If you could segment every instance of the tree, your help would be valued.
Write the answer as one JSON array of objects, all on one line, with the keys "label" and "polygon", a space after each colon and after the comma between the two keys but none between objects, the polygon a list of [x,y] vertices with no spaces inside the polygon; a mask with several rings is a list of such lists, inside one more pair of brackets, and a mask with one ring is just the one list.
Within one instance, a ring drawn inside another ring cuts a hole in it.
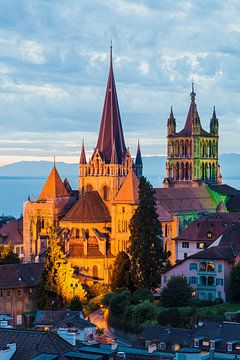
[{"label": "tree", "polygon": [[79,297],[80,296],[74,296],[71,300],[69,306],[70,306],[70,310],[73,311],[83,311],[83,309],[81,301]]},{"label": "tree", "polygon": [[81,301],[85,301],[86,294],[78,279],[74,277],[74,270],[70,263],[67,262],[66,256],[63,251],[59,240],[56,234],[53,230],[50,230],[48,248],[46,254],[46,260],[42,274],[42,276],[36,292],[36,300],[37,306],[41,309],[60,308],[71,301],[75,296],[79,297]]},{"label": "tree", "polygon": [[162,305],[166,307],[172,307],[187,306],[191,304],[192,300],[192,295],[193,289],[188,283],[186,277],[182,276],[175,276],[170,279],[167,285],[163,290],[161,294],[160,300]]},{"label": "tree", "polygon": [[136,332],[140,331],[143,327],[156,321],[157,314],[156,307],[155,305],[148,300],[145,300],[145,301],[133,307],[133,311],[132,319],[134,326]]},{"label": "tree", "polygon": [[136,304],[142,303],[143,301],[148,300],[151,302],[153,302],[153,296],[152,292],[148,289],[144,288],[139,288],[133,292],[132,295],[131,299],[131,303],[135,305]]},{"label": "tree", "polygon": [[13,264],[20,263],[20,259],[18,255],[19,254],[14,253],[14,247],[12,243],[10,243],[6,246],[0,246],[0,265],[7,264]]},{"label": "tree", "polygon": [[120,252],[119,252],[114,263],[114,266],[111,278],[111,290],[115,291],[116,289],[121,288],[131,288],[131,276],[130,272],[131,266],[131,262],[129,256],[126,252],[122,251]]},{"label": "tree", "polygon": [[131,260],[131,271],[135,288],[136,287],[142,287],[152,289],[156,288],[160,283],[160,274],[164,267],[170,253],[165,252],[163,248],[163,242],[161,225],[158,219],[155,207],[156,205],[154,196],[155,192],[149,181],[147,181],[143,176],[140,180],[139,189],[139,205],[130,223],[130,242],[129,253]]},{"label": "tree", "polygon": [[240,262],[238,262],[232,269],[230,273],[230,292],[231,300],[236,301],[240,301]]},{"label": "tree", "polygon": [[109,305],[110,313],[115,316],[118,316],[123,314],[129,306],[130,304],[129,297],[126,292],[121,292],[123,293],[116,294],[113,296],[111,300]]}]

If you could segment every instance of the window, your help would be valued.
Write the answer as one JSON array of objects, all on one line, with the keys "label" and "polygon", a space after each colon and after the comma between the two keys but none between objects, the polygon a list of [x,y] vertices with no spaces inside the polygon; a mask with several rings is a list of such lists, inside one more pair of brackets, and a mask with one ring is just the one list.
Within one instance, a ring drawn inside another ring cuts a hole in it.
[{"label": "window", "polygon": [[184,253],[184,259],[188,258],[187,257],[187,253]]},{"label": "window", "polygon": [[102,196],[105,201],[109,200],[109,188],[105,185],[104,187],[103,185],[102,192]]},{"label": "window", "polygon": [[200,271],[206,271],[207,267],[207,266],[206,262],[201,262],[200,265]]},{"label": "window", "polygon": [[190,263],[189,269],[192,270],[197,270],[197,263]]},{"label": "window", "polygon": [[194,339],[194,347],[197,347],[198,349],[199,345],[199,339]]},{"label": "window", "polygon": [[17,291],[17,296],[21,296],[22,295],[22,291],[23,290],[19,289]]},{"label": "window", "polygon": [[7,290],[6,292],[6,296],[9,297],[10,297],[10,290]]},{"label": "window", "polygon": [[222,272],[222,264],[218,264],[218,272]]},{"label": "window", "polygon": [[197,277],[189,277],[189,284],[197,284]]},{"label": "window", "polygon": [[189,242],[182,242],[182,248],[189,248]]},{"label": "window", "polygon": [[197,243],[197,248],[200,249],[204,249],[205,247],[205,243],[203,242],[199,242],[201,243]]},{"label": "window", "polygon": [[41,227],[43,230],[45,225],[44,222],[44,218],[42,218],[41,223]]},{"label": "window", "polygon": [[223,279],[219,278],[217,279],[216,280],[216,285],[223,286]]},{"label": "window", "polygon": [[164,276],[164,283],[166,283],[172,278],[170,276]]},{"label": "window", "polygon": [[166,344],[164,342],[160,342],[159,346],[160,350],[166,350]]},{"label": "window", "polygon": [[122,213],[125,213],[125,207],[122,207]]},{"label": "window", "polygon": [[216,341],[212,340],[210,342],[210,350],[215,350],[215,342]]},{"label": "window", "polygon": [[79,229],[76,229],[76,238],[79,238],[80,232],[79,234]]},{"label": "window", "polygon": [[205,286],[207,282],[206,276],[200,276],[200,285],[201,285]]},{"label": "window", "polygon": [[227,350],[228,352],[232,352],[233,348],[233,344],[231,343],[227,343]]},{"label": "window", "polygon": [[213,286],[214,284],[214,277],[213,276],[209,276],[207,280],[209,280],[207,282],[209,286]]},{"label": "window", "polygon": [[3,297],[4,295],[4,291],[2,290],[0,290],[0,297]]},{"label": "window", "polygon": [[213,262],[209,262],[207,267],[207,271],[212,272],[215,270],[215,267]]},{"label": "window", "polygon": [[212,232],[210,230],[207,234],[208,239],[209,238],[212,238]]}]

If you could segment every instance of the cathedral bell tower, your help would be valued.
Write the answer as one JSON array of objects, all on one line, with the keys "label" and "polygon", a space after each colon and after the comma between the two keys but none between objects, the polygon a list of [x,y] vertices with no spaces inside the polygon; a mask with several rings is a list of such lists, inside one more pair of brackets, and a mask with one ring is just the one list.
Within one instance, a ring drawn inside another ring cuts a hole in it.
[{"label": "cathedral bell tower", "polygon": [[97,145],[89,162],[87,162],[85,153],[84,142],[82,145],[79,167],[79,189],[80,193],[96,190],[106,202],[112,201],[114,197],[117,193],[122,183],[129,171],[133,166],[131,155],[128,148],[126,148],[121,120],[119,108],[116,88],[113,70],[112,55],[112,45],[110,48],[110,66],[104,104]]},{"label": "cathedral bell tower", "polygon": [[194,89],[194,84],[192,84],[191,101],[189,110],[184,128],[178,132],[176,130],[176,122],[171,107],[170,115],[167,124],[167,149],[166,176],[164,180],[164,187],[195,187],[199,186],[203,183],[221,183],[221,178],[218,161],[218,135],[219,127],[216,115],[215,106],[214,108],[212,117],[210,121],[210,132],[205,131],[202,127],[195,100],[196,96]]}]

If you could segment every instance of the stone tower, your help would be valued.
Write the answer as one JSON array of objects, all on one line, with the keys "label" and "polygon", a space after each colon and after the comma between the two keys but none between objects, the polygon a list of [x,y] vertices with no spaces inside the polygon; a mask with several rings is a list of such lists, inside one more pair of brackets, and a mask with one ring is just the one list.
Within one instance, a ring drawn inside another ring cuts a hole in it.
[{"label": "stone tower", "polygon": [[218,161],[218,135],[219,129],[218,120],[216,116],[215,106],[214,108],[212,117],[210,121],[210,131],[208,132],[202,128],[195,100],[196,96],[194,90],[194,86],[192,83],[191,102],[184,128],[178,132],[176,130],[176,122],[174,117],[172,107],[171,110],[167,125],[167,152],[166,173],[166,177],[164,180],[164,187],[196,187],[200,185],[204,182],[209,183],[221,183],[221,178]]},{"label": "stone tower", "polygon": [[98,191],[104,201],[109,202],[113,200],[130,169],[132,169],[134,165],[129,151],[126,147],[123,132],[119,108],[116,88],[113,70],[112,57],[112,47],[110,47],[110,66],[104,104],[97,145],[89,162],[86,161],[84,143],[82,146],[79,168],[79,190],[82,194],[88,191]]}]

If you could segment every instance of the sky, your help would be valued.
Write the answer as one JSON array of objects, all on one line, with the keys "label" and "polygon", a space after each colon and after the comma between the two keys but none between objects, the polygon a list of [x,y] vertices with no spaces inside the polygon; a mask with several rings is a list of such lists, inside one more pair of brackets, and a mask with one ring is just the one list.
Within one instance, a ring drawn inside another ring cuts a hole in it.
[{"label": "sky", "polygon": [[197,104],[202,126],[208,130],[214,104],[220,124],[220,153],[240,153],[240,25],[239,21],[240,11],[239,0],[93,0],[0,0],[0,165],[22,160],[51,160],[55,154],[57,161],[78,162],[83,137],[88,157],[96,145],[104,98],[109,66],[109,47],[111,39],[113,44],[113,64],[120,108],[126,143],[134,157],[139,137],[143,155],[166,155],[166,124],[172,104],[178,131],[183,126],[190,102],[191,83],[194,79]]}]

